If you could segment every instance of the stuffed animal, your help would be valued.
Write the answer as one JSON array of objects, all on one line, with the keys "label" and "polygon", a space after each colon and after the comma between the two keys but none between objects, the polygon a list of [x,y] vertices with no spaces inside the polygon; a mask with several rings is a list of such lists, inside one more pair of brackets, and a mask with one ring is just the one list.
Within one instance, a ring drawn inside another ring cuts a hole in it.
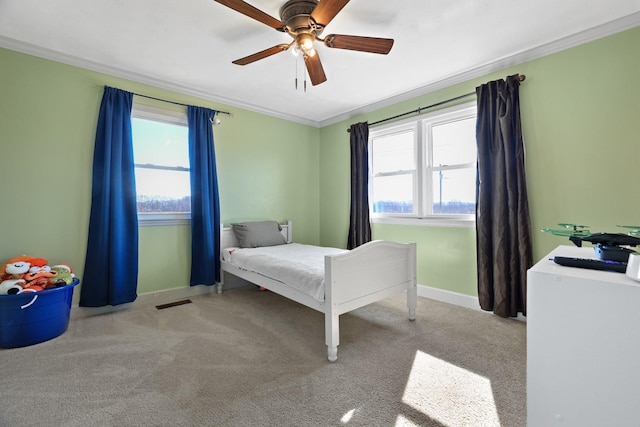
[{"label": "stuffed animal", "polygon": [[22,285],[25,285],[25,281],[21,279],[11,279],[9,280],[5,280],[0,283],[0,295],[11,295],[21,293],[23,289]]},{"label": "stuffed animal", "polygon": [[38,258],[24,255],[12,258],[5,263],[0,270],[0,275],[4,276],[6,274],[17,274],[11,272],[22,271],[18,274],[23,274],[27,273],[32,266],[42,267],[48,264],[47,260],[43,258]]},{"label": "stuffed animal", "polygon": [[28,273],[31,266],[31,263],[24,260],[18,260],[12,259],[5,264],[2,269],[2,280],[15,280],[23,278],[24,274]]},{"label": "stuffed animal", "polygon": [[69,266],[64,264],[60,264],[49,267],[47,259],[22,255],[9,260],[0,268],[0,294],[13,294],[27,292],[35,292],[62,286],[73,283],[75,276]]},{"label": "stuffed animal", "polygon": [[23,289],[26,282],[22,277],[28,272],[31,264],[25,260],[28,257],[18,257],[10,260],[2,267],[2,273],[0,285],[0,295],[13,294],[20,293]]},{"label": "stuffed animal", "polygon": [[0,284],[0,293],[5,292],[9,294],[19,293],[28,288],[33,287],[34,291],[42,290],[54,283],[51,278],[56,276],[58,273],[52,273],[49,267],[47,266],[48,262],[46,259],[22,255],[8,260],[2,267],[0,272],[2,281]]},{"label": "stuffed animal", "polygon": [[70,284],[74,281],[75,275],[72,271],[71,267],[67,265],[63,264],[58,264],[60,265],[55,265],[51,267],[51,271],[56,273],[57,275],[54,280],[56,285],[57,286]]},{"label": "stuffed animal", "polygon": [[51,270],[51,266],[46,265],[42,266],[32,266],[29,270],[22,278],[26,281],[25,288],[29,288],[33,286],[37,286],[43,288],[41,289],[46,289],[50,287],[54,287],[55,282],[54,278],[57,276],[57,272]]},{"label": "stuffed animal", "polygon": [[[7,273],[7,267],[16,269],[23,269],[26,263],[28,265],[26,270],[23,274],[27,272],[32,266],[41,267],[46,265],[50,262],[43,258],[36,258],[31,256],[25,255],[21,255],[14,258],[12,258],[4,264],[0,270],[0,275],[3,275]],[[12,267],[11,264],[16,264]]]}]

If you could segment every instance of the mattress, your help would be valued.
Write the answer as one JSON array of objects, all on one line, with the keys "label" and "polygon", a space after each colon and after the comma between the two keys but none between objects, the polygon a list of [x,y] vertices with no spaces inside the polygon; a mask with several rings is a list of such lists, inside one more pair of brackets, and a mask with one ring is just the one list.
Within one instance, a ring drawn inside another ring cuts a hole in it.
[{"label": "mattress", "polygon": [[239,268],[256,273],[285,284],[309,295],[320,302],[324,301],[324,256],[329,255],[334,255],[346,252],[348,250],[342,249],[316,246],[294,243],[289,244],[256,248],[223,248],[223,260]]}]

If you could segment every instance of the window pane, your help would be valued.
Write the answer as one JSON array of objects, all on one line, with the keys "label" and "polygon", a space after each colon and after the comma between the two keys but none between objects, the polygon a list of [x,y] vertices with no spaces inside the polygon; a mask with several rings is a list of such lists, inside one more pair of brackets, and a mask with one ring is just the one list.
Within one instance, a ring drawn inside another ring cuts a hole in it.
[{"label": "window pane", "polygon": [[433,205],[433,214],[471,214],[475,213],[475,198],[476,168],[467,168],[465,169],[459,169],[433,172],[432,176],[433,180],[433,192],[434,196]]},{"label": "window pane", "polygon": [[189,168],[188,149],[188,128],[185,126],[137,118],[132,118],[132,132],[134,147],[134,153],[135,163],[140,164],[150,164],[162,166],[177,167],[175,166]]},{"label": "window pane", "polygon": [[139,168],[135,168],[137,201],[138,208],[138,212],[191,212],[190,199],[190,184],[188,171],[176,171]]},{"label": "window pane", "polygon": [[[190,179],[188,151],[188,127],[182,124],[169,123],[151,118],[144,118],[132,117],[132,132],[135,164],[153,166],[153,168],[135,166],[138,213],[187,213],[191,212],[190,199]],[[165,168],[183,168],[183,170],[175,170],[165,169]]]},{"label": "window pane", "polygon": [[373,178],[373,213],[386,213],[390,214],[397,213],[410,214],[414,212],[413,195],[413,174],[405,174],[401,175],[378,177]]},{"label": "window pane", "polygon": [[452,122],[435,125],[432,127],[433,149],[433,166],[446,165],[451,165],[475,162],[477,157],[477,150],[475,134],[475,129],[476,119],[474,117]]},{"label": "window pane", "polygon": [[372,146],[372,173],[376,174],[388,172],[406,171],[415,169],[414,151],[414,130],[404,132],[380,137],[373,139]]}]

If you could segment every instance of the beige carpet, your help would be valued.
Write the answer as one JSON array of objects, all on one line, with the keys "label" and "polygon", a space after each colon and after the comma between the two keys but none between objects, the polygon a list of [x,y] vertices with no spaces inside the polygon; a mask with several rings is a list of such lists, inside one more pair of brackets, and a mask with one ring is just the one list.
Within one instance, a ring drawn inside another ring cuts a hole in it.
[{"label": "beige carpet", "polygon": [[151,306],[71,321],[67,333],[50,341],[25,348],[0,350],[0,426],[455,426],[526,426],[526,325],[522,322],[420,298],[416,322],[407,321],[405,298],[401,295],[341,316],[341,341],[336,364],[326,361],[323,315],[274,294],[246,287],[229,290],[223,294],[191,298],[193,303],[159,310]]}]

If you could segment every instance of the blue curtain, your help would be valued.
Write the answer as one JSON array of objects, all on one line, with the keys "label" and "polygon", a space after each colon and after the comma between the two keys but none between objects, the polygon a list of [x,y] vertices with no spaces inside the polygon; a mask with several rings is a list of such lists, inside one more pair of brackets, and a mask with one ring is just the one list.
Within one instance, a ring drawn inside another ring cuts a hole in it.
[{"label": "blue curtain", "polygon": [[132,93],[109,87],[105,87],[99,113],[94,150],[92,192],[90,217],[87,248],[79,305],[90,307],[122,304],[134,301],[137,297],[138,253],[138,228],[132,139],[131,122]]},{"label": "blue curtain", "polygon": [[191,195],[192,236],[192,257],[190,285],[213,285],[220,280],[220,214],[213,132],[211,120],[215,117],[216,111],[201,107],[188,106],[189,148]]}]

